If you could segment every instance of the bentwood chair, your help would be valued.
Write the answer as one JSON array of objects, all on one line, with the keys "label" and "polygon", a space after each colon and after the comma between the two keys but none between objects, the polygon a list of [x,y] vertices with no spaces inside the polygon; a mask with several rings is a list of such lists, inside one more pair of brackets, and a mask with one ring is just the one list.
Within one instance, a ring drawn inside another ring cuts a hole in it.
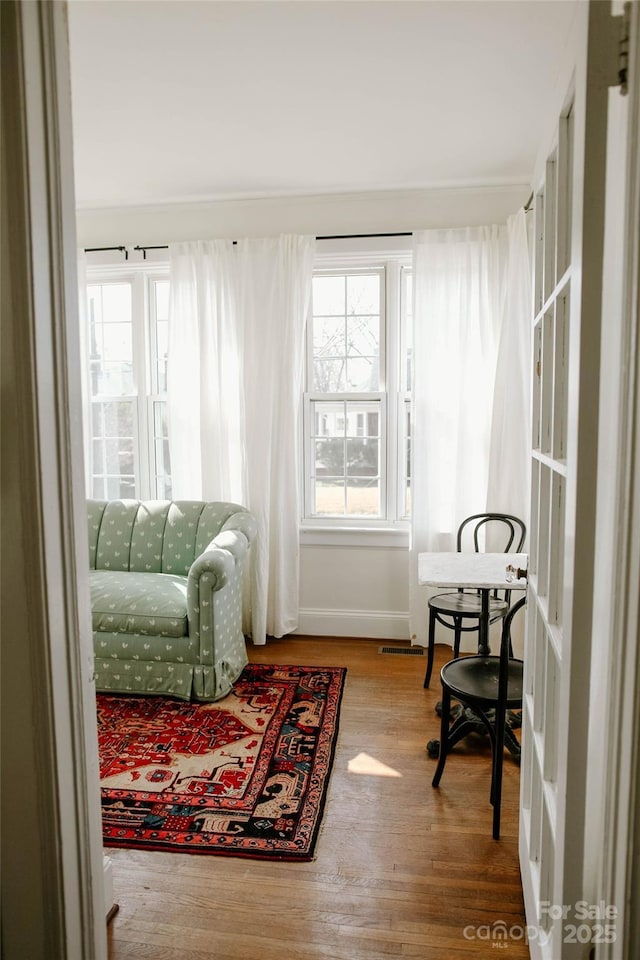
[{"label": "bentwood chair", "polygon": [[[493,806],[493,838],[499,840],[505,735],[513,736],[507,711],[521,710],[523,695],[523,661],[511,656],[510,631],[514,616],[526,604],[526,595],[513,605],[504,619],[499,656],[467,656],[449,661],[442,669],[440,676],[442,688],[441,733],[438,764],[432,783],[434,788],[439,786],[449,751],[480,719],[490,735],[492,747],[492,774],[490,799]],[[450,726],[452,698],[461,702],[468,709]]]},{"label": "bentwood chair", "polygon": [[[437,594],[428,601],[429,618],[427,667],[423,686],[429,688],[434,660],[436,623],[454,631],[453,656],[458,658],[462,634],[479,630],[482,607],[480,592],[460,589],[456,591]],[[472,543],[475,552],[480,552],[480,537],[490,532],[498,544],[497,553],[521,552],[526,536],[526,527],[522,520],[512,515],[497,513],[475,514],[465,519],[458,528],[456,543],[458,553]],[[493,590],[490,596],[489,605],[489,624],[495,623],[506,615],[510,605],[510,591]]]}]

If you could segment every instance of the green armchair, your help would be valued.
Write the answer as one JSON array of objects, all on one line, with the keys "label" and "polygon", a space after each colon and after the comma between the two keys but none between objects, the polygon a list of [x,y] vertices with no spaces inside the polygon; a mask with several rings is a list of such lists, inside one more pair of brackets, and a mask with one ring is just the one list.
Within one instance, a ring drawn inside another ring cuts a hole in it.
[{"label": "green armchair", "polygon": [[253,515],[240,505],[224,502],[180,501],[88,500],[88,518],[91,602],[97,690],[112,693],[157,694],[212,702],[226,696],[248,661],[242,625],[242,582],[247,553],[257,531]]}]

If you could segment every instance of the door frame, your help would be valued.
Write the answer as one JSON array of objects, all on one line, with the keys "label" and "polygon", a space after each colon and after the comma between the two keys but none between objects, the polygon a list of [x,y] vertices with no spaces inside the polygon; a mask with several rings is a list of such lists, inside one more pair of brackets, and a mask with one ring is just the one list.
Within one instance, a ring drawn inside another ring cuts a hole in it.
[{"label": "door frame", "polygon": [[616,543],[616,567],[612,575],[613,582],[619,584],[614,596],[606,737],[608,748],[605,781],[609,787],[605,800],[602,860],[602,871],[598,887],[599,898],[617,910],[615,941],[602,947],[597,957],[630,960],[640,939],[640,813],[638,806],[640,799],[640,607],[638,587],[640,580],[640,9],[637,3],[629,4],[628,140],[624,266],[624,286],[622,298],[622,329],[620,407],[620,454],[618,468]]},{"label": "door frame", "polygon": [[4,0],[0,5],[2,24],[2,499],[2,585],[3,603],[2,714],[3,818],[2,954],[9,960],[107,960],[93,659],[86,550],[86,523],[83,455],[69,56],[65,2],[42,0]]}]

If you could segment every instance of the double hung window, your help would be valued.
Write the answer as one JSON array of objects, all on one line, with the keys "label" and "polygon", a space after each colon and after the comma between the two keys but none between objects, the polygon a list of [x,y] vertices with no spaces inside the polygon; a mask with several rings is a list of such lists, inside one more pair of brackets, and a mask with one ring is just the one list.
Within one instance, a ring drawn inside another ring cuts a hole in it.
[{"label": "double hung window", "polygon": [[171,486],[167,423],[167,365],[169,280],[166,273],[156,267],[153,271],[133,266],[113,272],[106,268],[87,268],[88,393],[90,436],[90,495],[96,498],[171,498]]},{"label": "double hung window", "polygon": [[407,264],[398,259],[363,262],[356,258],[318,269],[314,273],[312,318],[307,334],[307,387],[305,395],[305,520],[313,525],[379,527],[408,519],[410,505],[410,346],[411,275]]}]

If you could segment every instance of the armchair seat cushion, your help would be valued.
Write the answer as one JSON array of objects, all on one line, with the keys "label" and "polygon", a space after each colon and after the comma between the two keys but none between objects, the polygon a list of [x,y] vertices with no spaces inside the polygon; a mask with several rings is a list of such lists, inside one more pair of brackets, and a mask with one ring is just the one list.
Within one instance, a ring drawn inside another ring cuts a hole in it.
[{"label": "armchair seat cushion", "polygon": [[138,634],[174,638],[188,636],[187,605],[187,577],[169,574],[92,570],[90,574],[90,584],[93,628],[97,632]]}]

